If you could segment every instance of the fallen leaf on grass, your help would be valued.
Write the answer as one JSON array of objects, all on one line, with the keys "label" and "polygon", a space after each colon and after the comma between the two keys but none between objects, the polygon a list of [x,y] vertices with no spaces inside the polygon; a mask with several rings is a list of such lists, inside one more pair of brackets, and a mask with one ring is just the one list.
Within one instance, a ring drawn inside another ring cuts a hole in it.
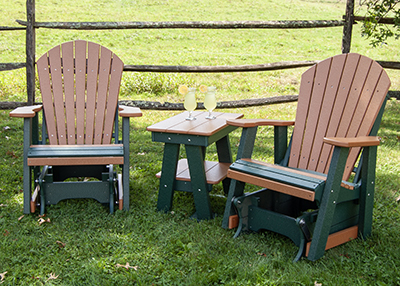
[{"label": "fallen leaf on grass", "polygon": [[49,218],[46,220],[42,218],[38,218],[40,219],[37,221],[39,221],[39,225],[41,225],[46,222],[50,223],[51,222]]},{"label": "fallen leaf on grass", "polygon": [[340,254],[340,256],[342,256],[346,258],[350,258],[351,257],[347,254]]},{"label": "fallen leaf on grass", "polygon": [[23,220],[21,219],[25,216],[23,215],[19,217],[18,220],[18,221]]},{"label": "fallen leaf on grass", "polygon": [[131,268],[133,268],[136,272],[138,268],[138,266],[130,266],[128,262],[124,265],[120,264],[116,264],[116,267],[122,267],[127,269],[127,270]]},{"label": "fallen leaf on grass", "polygon": [[7,207],[7,205],[5,204],[0,204],[0,207]]},{"label": "fallen leaf on grass", "polygon": [[6,229],[3,234],[5,236],[7,236],[11,233]]},{"label": "fallen leaf on grass", "polygon": [[261,252],[257,253],[258,255],[266,257],[267,255],[264,253],[259,253]]},{"label": "fallen leaf on grass", "polygon": [[64,248],[66,245],[67,244],[60,241],[56,241],[56,242],[60,248]]},{"label": "fallen leaf on grass", "polygon": [[322,283],[318,283],[316,280],[314,283],[314,286],[322,286]]},{"label": "fallen leaf on grass", "polygon": [[55,276],[55,273],[50,273],[49,277],[46,281],[50,280],[54,280],[58,278],[59,276],[60,275]]},{"label": "fallen leaf on grass", "polygon": [[14,158],[18,158],[18,156],[16,156],[14,152],[10,151],[8,151],[7,150],[6,155],[8,155]]},{"label": "fallen leaf on grass", "polygon": [[3,282],[0,283],[3,283],[4,282],[3,280],[5,279],[5,274],[7,274],[7,271],[6,271],[2,273],[0,273],[0,281],[3,281]]}]

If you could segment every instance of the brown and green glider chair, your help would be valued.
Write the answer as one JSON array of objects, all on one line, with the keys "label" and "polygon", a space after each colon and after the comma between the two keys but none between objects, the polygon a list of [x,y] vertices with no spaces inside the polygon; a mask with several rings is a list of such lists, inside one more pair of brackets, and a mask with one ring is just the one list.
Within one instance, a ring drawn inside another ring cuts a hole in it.
[{"label": "brown and green glider chair", "polygon": [[[55,47],[38,59],[37,66],[43,105],[21,107],[11,111],[10,116],[24,118],[23,184],[24,206],[24,213],[34,212],[37,205],[40,205],[40,213],[44,214],[46,205],[55,204],[62,200],[74,198],[91,198],[109,206],[112,213],[117,203],[119,209],[129,210],[129,118],[142,116],[140,109],[118,105],[118,98],[123,67],[123,61],[108,49],[92,42],[78,40],[64,43]],[[117,174],[114,164],[121,166],[122,174]],[[119,116],[122,120],[122,133],[119,127]],[[43,115],[39,117],[41,109]]]},{"label": "brown and green glider chair", "polygon": [[[386,101],[386,97],[391,81],[381,66],[367,57],[352,53],[338,55],[320,62],[306,71],[302,76],[295,121],[285,121],[265,119],[249,119],[229,120],[229,124],[242,127],[242,135],[236,161],[230,167],[228,174],[231,182],[223,220],[223,228],[237,228],[236,237],[243,230],[255,231],[266,230],[281,234],[291,239],[299,248],[295,261],[305,256],[310,260],[317,260],[324,255],[325,250],[346,242],[357,237],[366,238],[371,234],[375,181],[375,173],[377,146],[380,142],[377,133]],[[274,163],[267,163],[251,158],[258,126],[274,126]],[[260,186],[262,190],[251,193],[244,193],[245,184]],[[287,142],[287,127],[294,125],[290,143]]]}]

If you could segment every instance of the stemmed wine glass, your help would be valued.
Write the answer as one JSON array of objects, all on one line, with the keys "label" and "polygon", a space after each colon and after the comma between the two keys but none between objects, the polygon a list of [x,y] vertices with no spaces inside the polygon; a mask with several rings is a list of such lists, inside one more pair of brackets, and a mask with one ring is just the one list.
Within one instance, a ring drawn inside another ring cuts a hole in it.
[{"label": "stemmed wine glass", "polygon": [[188,88],[187,86],[183,85],[179,87],[179,92],[183,95],[185,95],[184,106],[185,109],[189,112],[189,116],[185,119],[188,120],[195,120],[196,118],[192,116],[192,112],[196,109],[197,106],[195,94],[195,88]]},{"label": "stemmed wine glass", "polygon": [[213,116],[212,117],[212,112],[215,108],[217,104],[216,99],[216,87],[212,86],[208,87],[206,87],[206,93],[204,101],[204,106],[208,111],[209,112],[208,116],[204,117],[207,119],[214,119],[217,117]]}]

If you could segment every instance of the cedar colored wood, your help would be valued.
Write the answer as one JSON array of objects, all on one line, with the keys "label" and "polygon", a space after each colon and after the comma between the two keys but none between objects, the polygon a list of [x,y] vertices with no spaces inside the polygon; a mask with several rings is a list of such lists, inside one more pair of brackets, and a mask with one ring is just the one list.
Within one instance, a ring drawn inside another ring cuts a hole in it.
[{"label": "cedar colored wood", "polygon": [[[306,253],[312,261],[323,255],[324,250],[345,242],[356,237],[359,231],[362,237],[370,235],[371,231],[376,155],[376,148],[380,141],[376,134],[390,82],[389,78],[381,66],[373,60],[358,54],[341,54],[320,62],[306,71],[302,76],[295,121],[287,121],[264,119],[227,120],[228,124],[244,128],[236,162],[230,166],[227,177],[232,179],[223,221],[223,228],[239,226],[236,236],[244,229],[267,229],[286,235],[292,239],[300,248],[296,260]],[[292,138],[285,155],[281,153],[275,153],[275,165],[251,159],[257,126],[275,126],[275,150],[281,143],[286,145],[286,137],[282,135],[287,126],[294,125]],[[308,220],[314,230],[312,242],[308,242],[305,250],[304,237],[299,238],[299,222],[301,218]],[[347,183],[359,158],[361,149],[364,148],[361,172],[356,175],[357,181]],[[244,194],[244,182],[267,188],[259,192]],[[309,220],[309,209],[318,210],[318,218]],[[268,202],[263,202],[259,207],[260,197],[273,196]],[[292,216],[296,217],[298,211],[308,213],[292,221]],[[270,195],[272,191],[282,195],[277,197]],[[295,197],[305,200],[299,202]],[[334,213],[337,208],[341,214]]]},{"label": "cedar colored wood", "polygon": [[75,41],[75,50],[72,42],[68,42],[54,48],[40,58],[37,62],[38,71],[50,145],[99,144],[110,144],[111,140],[116,109],[118,102],[119,85],[121,80],[123,64],[121,60],[109,50],[94,43],[82,41]]},{"label": "cedar colored wood", "polygon": [[210,136],[214,134],[227,126],[227,120],[232,119],[236,119],[244,116],[241,114],[236,114],[213,112],[213,115],[217,118],[213,120],[205,120],[201,119],[208,114],[204,112],[200,113],[194,113],[198,118],[203,120],[195,120],[192,121],[186,120],[188,114],[185,112],[182,113],[168,119],[155,124],[147,128],[148,131],[181,134],[186,134],[204,136]]},{"label": "cedar colored wood", "polygon": [[[207,183],[212,185],[217,184],[226,178],[227,172],[231,163],[221,163],[217,162],[205,161],[204,166],[206,177]],[[180,159],[178,163],[176,175],[176,180],[183,181],[191,181],[189,169],[187,159]],[[155,175],[157,178],[161,178],[161,171]]]}]

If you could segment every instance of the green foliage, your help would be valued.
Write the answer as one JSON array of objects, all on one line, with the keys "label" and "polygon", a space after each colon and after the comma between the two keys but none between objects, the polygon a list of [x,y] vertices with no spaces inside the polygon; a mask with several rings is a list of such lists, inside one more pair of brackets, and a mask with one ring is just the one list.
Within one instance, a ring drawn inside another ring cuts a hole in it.
[{"label": "green foliage", "polygon": [[159,96],[166,93],[172,93],[177,92],[180,84],[185,83],[192,86],[194,80],[191,80],[182,74],[150,73],[131,73],[127,74],[124,74],[123,79],[121,86],[121,97],[130,97],[133,95],[147,97],[150,95]]},{"label": "green foliage", "polygon": [[[370,40],[370,44],[374,47],[387,43],[388,38],[394,37],[397,40],[400,36],[400,6],[398,5],[400,1],[396,0],[365,0],[361,2],[361,6],[364,6],[368,9],[366,14],[367,20],[363,22],[362,30],[362,34]],[[394,20],[394,24],[389,26],[390,25],[378,23],[381,19],[391,16]]]}]

